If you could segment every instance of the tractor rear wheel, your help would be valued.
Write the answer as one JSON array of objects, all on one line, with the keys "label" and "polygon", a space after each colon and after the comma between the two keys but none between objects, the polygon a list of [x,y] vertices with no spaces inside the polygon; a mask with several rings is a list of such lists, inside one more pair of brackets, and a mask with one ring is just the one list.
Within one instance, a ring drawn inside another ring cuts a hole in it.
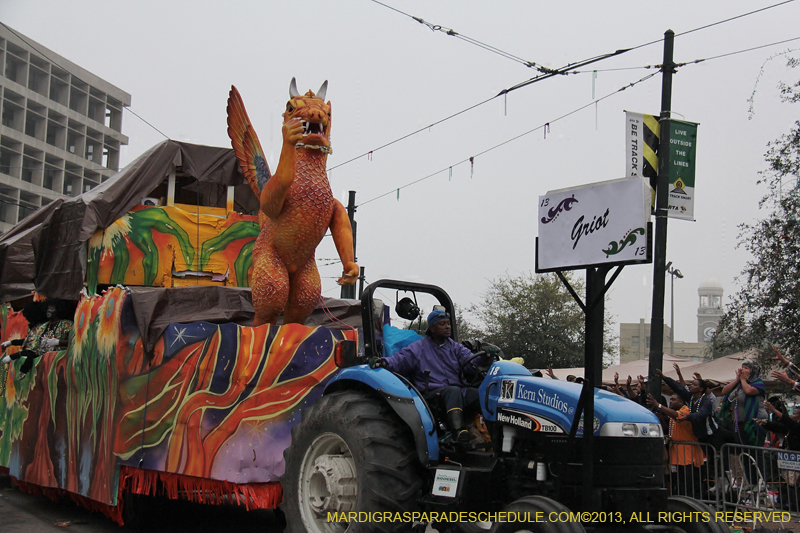
[{"label": "tractor rear wheel", "polygon": [[[563,505],[549,498],[541,496],[527,496],[514,501],[502,510],[507,513],[515,513],[515,517],[522,519],[528,518],[532,521],[525,522],[517,521],[495,522],[490,533],[582,533],[586,531],[579,522],[555,521],[549,521],[552,513],[554,517],[564,512],[569,513],[569,509]],[[536,513],[541,513],[540,518],[546,521],[536,522]]]},{"label": "tractor rear wheel", "polygon": [[[284,451],[286,470],[281,479],[284,490],[283,510],[287,519],[287,533],[353,533],[380,532],[391,533],[407,530],[408,524],[401,521],[369,521],[370,515],[349,515],[349,513],[400,513],[416,510],[422,487],[421,469],[410,430],[386,403],[364,392],[356,391],[339,391],[321,397],[315,404],[303,411],[301,422],[292,429],[292,445]],[[342,517],[356,516],[355,522]]]},{"label": "tractor rear wheel", "polygon": [[678,523],[672,522],[673,526],[673,533],[729,533],[730,529],[725,522],[714,519],[715,514],[711,508],[698,500],[684,496],[670,496],[667,502],[667,510],[670,514],[677,513],[686,516],[686,513],[700,513],[695,516],[707,516],[712,520],[705,522],[700,519],[694,522]]}]

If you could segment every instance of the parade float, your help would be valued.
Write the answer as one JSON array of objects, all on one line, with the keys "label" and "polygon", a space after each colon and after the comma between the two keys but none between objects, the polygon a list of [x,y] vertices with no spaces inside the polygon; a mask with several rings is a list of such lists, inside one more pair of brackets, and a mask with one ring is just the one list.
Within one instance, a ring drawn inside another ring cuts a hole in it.
[{"label": "parade float", "polygon": [[330,151],[330,103],[324,101],[325,84],[318,93],[299,94],[293,79],[285,119],[282,156],[273,177],[236,89],[231,89],[228,124],[234,150],[164,140],[98,187],[78,197],[53,201],[0,237],[0,341],[25,338],[29,326],[19,309],[30,298],[74,301],[76,310],[68,348],[37,357],[32,372],[20,374],[21,359],[0,367],[0,472],[11,476],[22,490],[72,498],[122,524],[124,500],[138,494],[185,498],[206,503],[236,502],[251,508],[276,508],[282,500],[283,453],[302,409],[316,400],[337,369],[332,356],[335,343],[342,339],[357,340],[361,321],[358,302],[322,299],[313,251],[327,230],[331,230],[344,266],[342,283],[354,283],[358,267],[354,262],[349,220],[341,204],[332,197],[325,172],[325,159]]}]

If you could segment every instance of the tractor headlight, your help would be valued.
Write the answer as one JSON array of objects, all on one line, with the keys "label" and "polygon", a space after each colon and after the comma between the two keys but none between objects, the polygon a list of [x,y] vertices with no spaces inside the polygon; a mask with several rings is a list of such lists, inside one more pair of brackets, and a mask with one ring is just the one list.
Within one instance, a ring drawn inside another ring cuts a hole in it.
[{"label": "tractor headlight", "polygon": [[604,424],[601,428],[600,432],[600,436],[613,437],[654,437],[659,438],[663,436],[663,432],[660,424],[656,423],[609,422]]},{"label": "tractor headlight", "polygon": [[647,432],[646,436],[653,437],[661,437],[663,436],[662,432],[662,428],[660,424],[651,424],[646,424]]}]

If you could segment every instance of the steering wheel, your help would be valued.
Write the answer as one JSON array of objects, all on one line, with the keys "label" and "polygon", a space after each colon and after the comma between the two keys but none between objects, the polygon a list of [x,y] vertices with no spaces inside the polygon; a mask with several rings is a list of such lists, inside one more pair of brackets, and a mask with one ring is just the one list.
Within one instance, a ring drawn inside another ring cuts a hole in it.
[{"label": "steering wheel", "polygon": [[[470,357],[461,363],[459,370],[459,380],[461,385],[465,387],[478,387],[487,374],[490,367],[493,362],[499,360],[497,353],[493,353],[489,355],[483,350],[479,350]],[[488,358],[489,362],[485,365],[479,365],[475,363],[476,360],[483,357]],[[472,367],[473,374],[471,377],[467,376],[467,368]]]}]

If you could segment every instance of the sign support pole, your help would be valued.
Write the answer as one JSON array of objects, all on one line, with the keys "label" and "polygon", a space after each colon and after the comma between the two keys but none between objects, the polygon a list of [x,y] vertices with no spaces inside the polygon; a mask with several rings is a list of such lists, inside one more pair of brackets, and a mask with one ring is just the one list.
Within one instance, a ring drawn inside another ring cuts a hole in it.
[{"label": "sign support pole", "polygon": [[670,155],[672,75],[676,69],[673,60],[674,32],[668,29],[664,35],[664,57],[662,67],[662,97],[660,119],[659,165],[656,192],[656,212],[654,254],[653,295],[652,300],[649,363],[649,379],[648,392],[657,398],[660,396],[661,380],[656,378],[655,371],[663,368],[663,347],[666,258],[667,236]]},{"label": "sign support pole", "polygon": [[575,437],[579,420],[583,415],[582,460],[583,466],[582,473],[583,508],[597,511],[601,509],[601,495],[594,482],[594,389],[602,385],[602,367],[604,332],[604,298],[607,291],[624,267],[619,265],[607,284],[606,276],[612,267],[604,266],[586,268],[586,289],[585,304],[560,270],[556,274],[585,313],[585,327],[584,378],[583,389],[574,415],[570,439]]}]

